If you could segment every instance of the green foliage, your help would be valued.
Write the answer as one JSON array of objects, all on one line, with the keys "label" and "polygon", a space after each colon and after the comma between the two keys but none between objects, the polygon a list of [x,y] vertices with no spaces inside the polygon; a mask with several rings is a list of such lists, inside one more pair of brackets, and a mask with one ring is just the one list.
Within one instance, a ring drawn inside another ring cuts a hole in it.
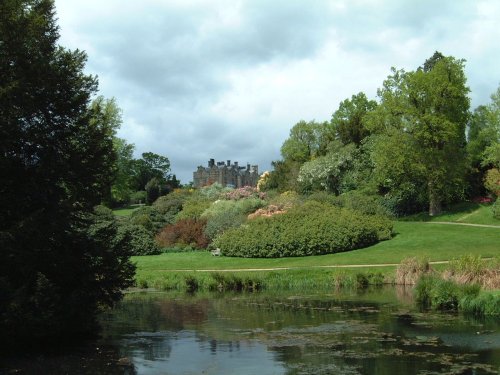
[{"label": "green foliage", "polygon": [[270,174],[267,180],[265,188],[266,188],[266,191],[271,190],[276,190],[281,193],[287,191],[299,191],[299,185],[297,180],[301,165],[301,163],[296,161],[284,160],[286,161],[273,161],[272,165],[274,169]]},{"label": "green foliage", "polygon": [[160,254],[161,250],[155,241],[153,236],[151,232],[147,230],[144,226],[140,225],[126,224],[122,224],[119,228],[119,235],[129,238],[129,245],[131,248],[131,253],[136,256],[141,255],[153,255]]},{"label": "green foliage", "polygon": [[260,290],[262,286],[261,282],[259,281],[248,278],[243,278],[233,273],[228,274],[216,273],[212,273],[213,282],[209,286],[209,290],[220,291],[228,291],[243,292],[241,291],[251,292]]},{"label": "green foliage", "polygon": [[158,199],[162,194],[163,193],[167,193],[162,190],[162,183],[159,178],[154,177],[146,183],[145,187],[146,195],[146,203],[150,205]]},{"label": "green foliage", "polygon": [[485,188],[497,197],[500,197],[500,169],[494,168],[487,170],[484,178],[484,182]]},{"label": "green foliage", "polygon": [[129,144],[123,139],[114,136],[113,143],[113,148],[117,157],[115,165],[115,177],[111,188],[112,202],[113,205],[120,205],[131,203],[145,203],[145,197],[139,202],[138,199],[132,197],[133,192],[131,186],[131,171],[133,160],[134,144]]},{"label": "green foliage", "polygon": [[310,160],[314,156],[318,155],[322,147],[322,143],[327,133],[330,129],[328,123],[318,123],[314,121],[307,122],[302,120],[292,127],[289,137],[283,144],[281,148],[281,153],[285,161],[292,161],[302,163]]},{"label": "green foliage", "polygon": [[474,298],[478,296],[480,292],[480,286],[476,284],[470,285],[460,285],[452,281],[447,280],[434,276],[423,276],[416,285],[415,294],[417,302],[424,306],[439,310],[458,310],[460,305],[460,300]]},{"label": "green foliage", "polygon": [[324,156],[321,156],[305,163],[301,166],[298,178],[302,191],[307,192],[320,190],[324,190],[339,195],[343,189],[344,178],[348,171],[352,171],[354,167],[354,163],[357,156],[358,152],[354,144],[350,144],[346,146],[337,143],[330,152]]},{"label": "green foliage", "polygon": [[497,199],[494,203],[491,208],[492,210],[493,217],[500,220],[500,198],[497,198]]},{"label": "green foliage", "polygon": [[333,197],[330,202],[337,206],[342,207],[361,212],[361,213],[369,215],[390,216],[391,212],[383,205],[383,199],[379,196],[371,194],[367,194],[356,190],[354,190],[343,194],[337,197]]},{"label": "green foliage", "polygon": [[170,178],[169,172],[170,170],[170,162],[167,157],[150,152],[142,153],[142,158],[133,160],[130,173],[131,175],[131,188],[135,191],[145,190],[145,186],[151,179],[156,178],[163,184]]},{"label": "green foliage", "polygon": [[0,171],[2,178],[0,228],[0,247],[3,251],[0,266],[0,283],[2,287],[0,303],[0,336],[11,338],[9,344],[20,338],[31,342],[45,338],[67,336],[88,332],[95,328],[98,307],[113,305],[121,296],[122,290],[131,285],[134,269],[128,258],[130,253],[127,240],[117,235],[118,225],[112,213],[93,213],[93,207],[109,197],[113,178],[116,155],[112,147],[117,124],[108,117],[109,112],[90,100],[97,90],[97,78],[84,73],[86,58],[85,52],[68,50],[56,45],[59,37],[53,0],[5,0],[0,2]]},{"label": "green foliage", "polygon": [[212,202],[211,200],[198,194],[196,194],[191,196],[184,202],[182,211],[177,214],[176,219],[177,221],[187,219],[192,219],[194,220],[200,218],[204,211],[209,208]]},{"label": "green foliage", "polygon": [[181,211],[184,202],[187,198],[181,193],[174,192],[167,195],[160,197],[153,203],[152,207],[161,214],[166,215],[175,215]]},{"label": "green foliage", "polygon": [[384,83],[383,88],[379,90],[380,104],[368,117],[371,130],[377,134],[377,141],[373,156],[375,163],[375,174],[381,186],[392,191],[404,183],[415,186],[416,191],[425,190],[431,216],[440,213],[442,203],[457,198],[464,189],[463,182],[465,170],[465,128],[468,118],[469,101],[464,70],[464,61],[448,57],[438,59],[426,69],[420,68],[413,72],[393,69],[393,73]]},{"label": "green foliage", "polygon": [[223,255],[245,257],[280,257],[314,255],[346,251],[371,245],[379,241],[382,232],[390,232],[392,225],[389,220],[373,216],[366,216],[351,210],[343,209],[315,202],[309,202],[301,206],[294,208],[284,214],[277,215],[267,218],[258,218],[250,221],[242,227],[228,230],[214,241],[214,246],[221,248]]},{"label": "green foliage", "polygon": [[199,194],[207,199],[212,201],[216,200],[226,193],[230,192],[235,189],[233,189],[228,187],[223,187],[221,184],[217,183],[213,183],[213,184],[203,187],[202,188],[198,190]]},{"label": "green foliage", "polygon": [[454,274],[466,274],[471,275],[473,279],[479,277],[487,265],[482,261],[480,256],[468,255],[464,255],[452,261],[451,261],[448,268]]},{"label": "green foliage", "polygon": [[147,195],[146,191],[137,191],[130,194],[130,203],[133,204],[144,204],[146,201]]},{"label": "green foliage", "polygon": [[213,239],[218,235],[222,233],[227,229],[237,227],[244,223],[247,215],[266,205],[263,200],[256,198],[245,198],[247,199],[233,200],[219,200],[212,203],[210,207],[206,209],[202,215],[207,221],[205,232],[209,239]]},{"label": "green foliage", "polygon": [[361,92],[356,95],[352,95],[351,100],[347,99],[340,103],[338,110],[332,115],[331,123],[338,139],[345,145],[352,143],[358,145],[360,145],[363,139],[367,137],[370,133],[365,124],[365,118],[366,114],[372,111],[376,108],[377,104],[374,100],[368,100],[365,94]]},{"label": "green foliage", "polygon": [[477,316],[500,316],[500,293],[497,291],[484,291],[476,295],[465,295],[459,302],[459,309],[463,312],[467,314],[471,314]]}]

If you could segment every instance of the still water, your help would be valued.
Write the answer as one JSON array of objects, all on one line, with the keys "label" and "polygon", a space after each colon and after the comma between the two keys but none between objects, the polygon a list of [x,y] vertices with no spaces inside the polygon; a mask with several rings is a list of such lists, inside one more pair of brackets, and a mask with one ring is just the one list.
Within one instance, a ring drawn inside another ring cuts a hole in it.
[{"label": "still water", "polygon": [[71,352],[46,359],[37,367],[52,373],[85,374],[218,374],[258,375],[277,374],[476,374],[500,374],[500,323],[498,319],[480,320],[459,315],[419,311],[413,304],[410,290],[391,288],[364,291],[318,292],[235,294],[209,294],[189,296],[164,293],[129,293],[116,309],[102,316],[103,331],[102,338],[76,354]]}]

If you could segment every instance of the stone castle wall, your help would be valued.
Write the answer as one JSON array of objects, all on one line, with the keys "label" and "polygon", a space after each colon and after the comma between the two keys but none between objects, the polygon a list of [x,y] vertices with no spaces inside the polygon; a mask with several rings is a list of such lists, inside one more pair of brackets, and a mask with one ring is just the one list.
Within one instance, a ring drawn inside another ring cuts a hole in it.
[{"label": "stone castle wall", "polygon": [[198,166],[197,170],[193,173],[193,186],[197,188],[210,185],[217,182],[223,186],[229,186],[238,188],[245,186],[256,186],[259,178],[258,170],[258,166],[249,164],[245,167],[239,166],[237,161],[232,164],[230,160],[226,162],[217,162],[216,164],[214,159],[210,159],[208,162],[208,167]]}]

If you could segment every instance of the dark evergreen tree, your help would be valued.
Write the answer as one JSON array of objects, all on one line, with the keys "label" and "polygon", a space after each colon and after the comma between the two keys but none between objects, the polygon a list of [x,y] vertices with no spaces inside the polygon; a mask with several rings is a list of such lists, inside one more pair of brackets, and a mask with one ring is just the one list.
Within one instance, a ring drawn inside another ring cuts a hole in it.
[{"label": "dark evergreen tree", "polygon": [[57,45],[58,35],[53,0],[1,0],[0,5],[0,249],[0,337],[9,339],[9,346],[14,338],[35,340],[86,332],[95,327],[95,318],[98,307],[112,304],[120,298],[122,289],[131,285],[134,269],[128,258],[129,252],[126,238],[117,236],[117,224],[107,220],[104,225],[92,209],[109,193],[115,155],[112,143],[114,129],[96,115],[90,105],[91,96],[97,91],[97,78],[83,73],[86,56],[81,50],[69,51]]}]

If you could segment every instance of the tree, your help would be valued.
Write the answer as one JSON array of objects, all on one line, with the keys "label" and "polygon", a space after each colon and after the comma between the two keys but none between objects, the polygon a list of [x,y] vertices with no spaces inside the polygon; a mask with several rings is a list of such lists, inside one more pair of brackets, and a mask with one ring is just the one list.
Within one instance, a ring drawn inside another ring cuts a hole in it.
[{"label": "tree", "polygon": [[368,100],[365,94],[361,92],[356,95],[353,95],[350,100],[346,99],[340,103],[338,110],[332,115],[331,123],[338,139],[344,144],[354,143],[358,146],[360,145],[362,140],[370,134],[370,133],[365,123],[365,118],[366,114],[374,110],[378,104],[373,100]]},{"label": "tree", "polygon": [[156,178],[160,180],[163,183],[170,179],[170,162],[167,157],[150,152],[142,153],[142,158],[134,160],[132,168],[133,175],[132,178],[133,179],[132,186],[135,191],[144,190],[146,185],[151,179]]},{"label": "tree", "polygon": [[353,170],[356,159],[359,153],[354,144],[344,145],[337,141],[337,146],[331,152],[324,156],[319,157],[303,164],[299,171],[298,181],[301,185],[303,191],[308,192],[321,190],[330,192],[338,195],[343,192],[343,184],[346,174]]},{"label": "tree", "polygon": [[487,125],[483,132],[486,132],[486,137],[490,137],[490,144],[485,149],[483,153],[482,165],[485,167],[490,166],[500,168],[500,85],[495,92],[491,96],[491,103],[487,107]]},{"label": "tree", "polygon": [[[450,57],[434,58],[435,54],[423,67],[411,72],[393,69],[393,73],[384,83],[383,89],[379,89],[380,105],[369,117],[371,129],[378,134],[378,146],[375,150],[376,167],[380,180],[389,179],[395,170],[401,170],[401,165],[406,165],[408,170],[407,182],[416,182],[417,186],[425,183],[430,216],[440,213],[442,202],[451,198],[464,189],[465,155],[465,128],[469,114],[469,106],[468,89],[464,72],[464,61]],[[400,149],[404,145],[407,152],[396,159],[385,159],[382,154],[394,149]]]},{"label": "tree", "polygon": [[96,312],[100,306],[111,305],[121,297],[121,291],[133,282],[134,267],[129,261],[128,239],[118,236],[116,223],[111,221],[103,222],[93,209],[109,192],[115,160],[113,149],[114,123],[102,117],[106,112],[97,107],[105,102],[90,103],[91,96],[97,91],[97,78],[83,73],[87,55],[81,51],[69,51],[57,45],[59,36],[55,18],[54,4],[52,0],[2,0],[0,4],[0,175],[2,179],[0,186],[0,247],[2,254],[0,265],[0,336],[13,339],[20,338],[32,341],[49,337],[57,337],[86,332],[95,328]]},{"label": "tree", "polygon": [[281,148],[281,153],[285,161],[289,161],[303,163],[318,155],[323,148],[328,128],[328,123],[318,123],[314,121],[307,122],[302,120],[292,127],[289,138],[284,142]]},{"label": "tree", "polygon": [[116,137],[113,140],[113,147],[116,155],[115,176],[111,189],[112,201],[120,204],[127,203],[130,199],[133,190],[132,186],[133,182],[133,169],[134,161],[133,157],[134,145],[128,143],[123,139]]}]

